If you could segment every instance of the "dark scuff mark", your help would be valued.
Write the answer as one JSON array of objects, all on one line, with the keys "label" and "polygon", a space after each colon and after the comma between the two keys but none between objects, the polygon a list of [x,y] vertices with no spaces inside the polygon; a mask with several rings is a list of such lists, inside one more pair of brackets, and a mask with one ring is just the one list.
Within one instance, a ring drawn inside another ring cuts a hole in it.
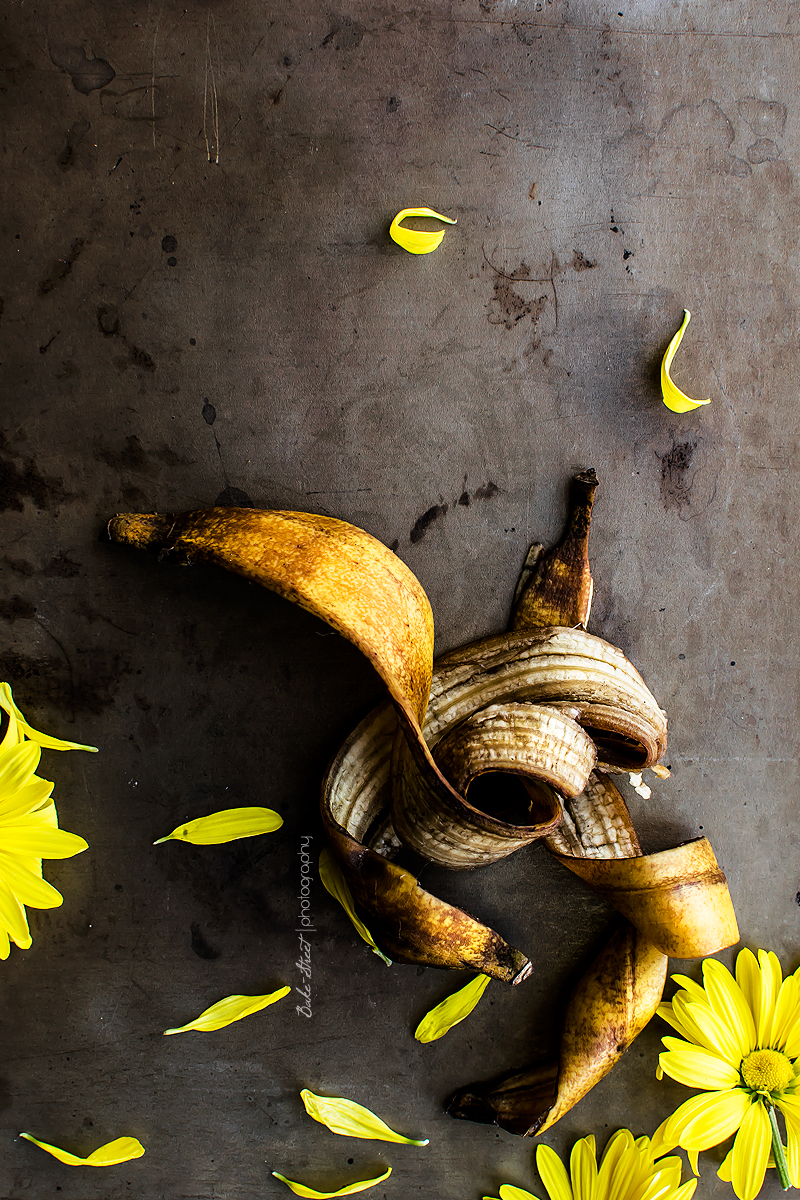
[{"label": "dark scuff mark", "polygon": [[39,346],[39,353],[42,355],[46,354],[55,339],[59,336],[61,331],[59,330],[54,334],[52,335],[48,342],[44,344]]},{"label": "dark scuff mark", "polygon": [[485,485],[480,486],[474,493],[475,499],[490,499],[500,493],[501,489],[492,481],[488,481]]},{"label": "dark scuff mark", "polygon": [[395,113],[401,106],[402,102],[397,96],[392,96],[387,99],[386,108],[387,113]]},{"label": "dark scuff mark", "polygon": [[[103,336],[109,338],[117,336],[126,348],[128,353],[128,359],[136,368],[152,373],[156,372],[156,364],[151,355],[139,347],[129,342],[126,335],[121,331],[119,314],[117,308],[112,305],[99,305],[96,310],[96,318],[98,327]],[[117,359],[116,364],[120,369],[124,369],[127,365],[126,359]]]},{"label": "dark scuff mark", "polygon": [[168,254],[173,254],[176,250],[178,245],[177,238],[171,234],[166,234],[161,241],[161,247],[162,251]]},{"label": "dark scuff mark", "polygon": [[418,518],[410,532],[409,539],[412,544],[420,542],[425,536],[431,525],[438,519],[446,514],[449,506],[446,504],[442,504],[432,506]]},{"label": "dark scuff mark", "polygon": [[470,493],[466,490],[464,490],[459,497],[457,503],[461,506],[469,506],[471,503],[471,498]]},{"label": "dark scuff mark", "polygon": [[37,509],[48,510],[53,502],[65,500],[67,496],[61,478],[47,478],[39,472],[34,459],[29,460],[23,469],[7,458],[0,458],[0,511],[24,511],[24,499],[31,499]]},{"label": "dark scuff mark", "polygon": [[12,558],[9,556],[4,556],[2,561],[9,570],[28,578],[32,577],[36,572],[36,568],[30,563],[25,560]]},{"label": "dark scuff mark", "polygon": [[39,572],[40,576],[51,578],[65,578],[69,579],[74,578],[80,575],[82,570],[81,564],[75,562],[69,558],[67,552],[63,551],[53,559],[50,563]]},{"label": "dark scuff mark", "polygon": [[73,164],[76,150],[91,127],[91,123],[84,118],[78,118],[68,130],[66,145],[57,158],[57,164],[62,171],[68,170]]},{"label": "dark scuff mark", "polygon": [[137,367],[152,373],[156,371],[156,366],[155,362],[147,352],[132,344],[128,346],[128,352],[131,362]]},{"label": "dark scuff mark", "polygon": [[325,47],[333,43],[336,49],[345,51],[357,48],[360,44],[366,32],[366,27],[359,22],[347,16],[338,17],[334,26],[322,41],[321,46]]},{"label": "dark scuff mark", "polygon": [[392,543],[390,544],[389,548],[393,553],[397,553],[399,546],[399,539],[394,539]]},{"label": "dark scuff mark", "polygon": [[214,960],[220,957],[220,951],[212,947],[205,938],[202,933],[198,923],[194,922],[191,925],[191,947],[194,953],[199,957],[205,960]]},{"label": "dark scuff mark", "polygon": [[10,622],[14,622],[18,619],[34,619],[36,612],[35,606],[18,595],[15,595],[9,599],[0,601],[0,616]]},{"label": "dark scuff mark", "polygon": [[204,420],[209,426],[213,425],[216,418],[216,408],[206,400],[202,410],[202,416]]},{"label": "dark scuff mark", "polygon": [[85,243],[84,239],[78,238],[73,241],[68,259],[58,259],[51,265],[50,275],[39,283],[39,293],[42,297],[48,294],[65,278],[69,275],[75,262],[80,255]]},{"label": "dark scuff mark", "polygon": [[83,47],[64,44],[50,45],[49,49],[51,60],[56,66],[70,75],[75,90],[86,96],[92,91],[100,89],[108,85],[115,77],[116,73],[107,60],[99,57],[88,58]]},{"label": "dark scuff mark", "polygon": [[120,451],[113,451],[101,447],[96,449],[95,453],[97,458],[116,471],[126,470],[141,471],[147,464],[148,460],[138,436],[132,435],[127,437],[124,449]]},{"label": "dark scuff mark", "polygon": [[675,443],[665,455],[659,456],[661,464],[661,501],[666,511],[674,507],[681,509],[691,504],[695,472],[690,469],[698,443],[696,439]]},{"label": "dark scuff mark", "polygon": [[541,39],[543,35],[535,25],[520,22],[512,24],[512,30],[518,41],[525,46],[531,46]]},{"label": "dark scuff mark", "polygon": [[228,484],[224,489],[216,498],[214,503],[214,507],[237,507],[256,508],[255,504],[248,494],[243,490]]},{"label": "dark scuff mark", "polygon": [[115,306],[101,305],[96,309],[96,317],[99,330],[106,337],[120,336],[120,321],[118,311]]},{"label": "dark scuff mark", "polygon": [[580,272],[587,270],[592,269],[597,265],[596,261],[590,261],[579,249],[574,249],[571,265],[575,271]]},{"label": "dark scuff mark", "polygon": [[[60,649],[59,655],[44,655],[38,658],[12,652],[0,653],[0,677],[12,685],[16,699],[26,716],[36,726],[37,708],[48,706],[60,712],[62,723],[64,711],[78,712],[97,715],[115,703],[114,697],[125,675],[131,674],[130,662],[119,654],[109,655],[103,650],[84,649],[77,657],[80,673],[75,677],[68,655],[55,635],[38,619],[38,623]],[[43,722],[49,730],[52,723]]]}]

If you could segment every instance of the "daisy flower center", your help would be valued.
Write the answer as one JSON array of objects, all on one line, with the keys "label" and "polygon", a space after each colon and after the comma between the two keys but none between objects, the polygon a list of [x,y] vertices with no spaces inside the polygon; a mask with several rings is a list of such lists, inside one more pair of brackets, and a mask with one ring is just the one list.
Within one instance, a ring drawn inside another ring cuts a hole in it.
[{"label": "daisy flower center", "polygon": [[795,1076],[794,1068],[790,1059],[782,1052],[770,1049],[755,1050],[742,1061],[741,1073],[746,1085],[756,1091],[776,1092],[785,1089]]}]

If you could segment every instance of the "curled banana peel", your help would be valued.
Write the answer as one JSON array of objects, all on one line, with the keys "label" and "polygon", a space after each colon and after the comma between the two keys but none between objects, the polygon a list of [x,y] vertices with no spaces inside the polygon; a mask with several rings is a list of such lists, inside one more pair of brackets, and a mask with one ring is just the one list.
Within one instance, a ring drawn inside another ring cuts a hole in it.
[{"label": "curled banana peel", "polygon": [[490,1084],[473,1085],[455,1096],[448,1112],[528,1134],[546,1130],[607,1073],[655,1011],[663,990],[668,954],[689,958],[714,953],[739,939],[724,877],[705,838],[657,855],[642,855],[626,804],[607,773],[657,768],[666,747],[666,718],[642,679],[620,650],[586,631],[592,593],[587,540],[597,477],[586,471],[573,482],[569,519],[562,542],[548,553],[532,547],[514,600],[510,632],[465,646],[433,663],[433,625],[429,603],[419,582],[398,557],[364,531],[339,520],[312,514],[221,508],[183,514],[118,514],[108,525],[110,539],[177,557],[178,561],[214,563],[261,584],[320,617],[364,652],[387,687],[388,698],[362,721],[338,752],[323,781],[321,811],[330,846],[379,946],[394,960],[443,967],[464,967],[516,984],[532,971],[528,958],[474,918],[421,888],[414,873],[395,860],[432,861],[454,869],[472,869],[497,860],[537,839],[622,913],[623,923],[576,989],[567,1010],[559,1060]]}]

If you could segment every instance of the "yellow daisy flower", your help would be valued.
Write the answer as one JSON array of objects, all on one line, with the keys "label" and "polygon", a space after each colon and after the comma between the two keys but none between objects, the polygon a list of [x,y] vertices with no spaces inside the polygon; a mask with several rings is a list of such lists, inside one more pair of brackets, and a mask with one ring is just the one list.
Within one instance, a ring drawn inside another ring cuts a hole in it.
[{"label": "yellow daisy flower", "polygon": [[94,752],[96,748],[60,740],[38,732],[29,725],[14,702],[10,686],[0,682],[0,709],[6,714],[7,724],[0,746],[0,959],[8,959],[11,940],[22,949],[30,948],[32,941],[24,906],[50,908],[62,905],[62,895],[42,878],[42,859],[70,857],[88,848],[83,838],[59,829],[55,805],[51,798],[54,785],[36,775],[43,747],[58,750],[81,749]]},{"label": "yellow daisy flower", "polygon": [[[620,1129],[608,1140],[598,1168],[594,1135],[577,1140],[570,1154],[569,1172],[555,1151],[544,1145],[537,1146],[536,1167],[551,1200],[690,1200],[698,1180],[692,1179],[681,1186],[681,1159],[676,1156],[658,1158],[666,1152],[647,1137],[635,1139],[629,1129]],[[499,1191],[501,1200],[536,1200],[533,1194],[512,1185],[503,1184]]]},{"label": "yellow daisy flower", "polygon": [[[672,976],[683,987],[670,1002],[661,1004],[657,1012],[682,1036],[662,1038],[667,1050],[660,1055],[658,1072],[703,1092],[683,1103],[657,1130],[653,1139],[667,1151],[678,1144],[694,1156],[736,1134],[733,1146],[717,1172],[720,1178],[731,1183],[738,1200],[754,1200],[761,1188],[768,1164],[777,1166],[783,1189],[800,1184],[800,970],[784,979],[777,955],[760,950],[757,957],[747,948],[737,955],[735,977],[715,958],[703,961],[703,987],[682,975]],[[784,1117],[789,1147],[783,1148],[776,1118],[776,1108]]]}]

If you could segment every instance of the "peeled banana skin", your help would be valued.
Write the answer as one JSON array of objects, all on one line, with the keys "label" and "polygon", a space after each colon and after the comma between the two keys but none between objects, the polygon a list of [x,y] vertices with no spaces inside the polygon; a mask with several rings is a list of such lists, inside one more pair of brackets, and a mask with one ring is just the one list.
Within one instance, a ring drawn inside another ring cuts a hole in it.
[{"label": "peeled banana skin", "polygon": [[[487,926],[422,889],[412,872],[393,860],[410,854],[455,869],[473,869],[541,838],[552,853],[624,915],[619,929],[577,987],[567,1010],[559,1060],[461,1091],[448,1108],[452,1115],[496,1123],[516,1133],[531,1134],[547,1129],[607,1073],[657,1008],[663,987],[668,953],[687,958],[712,953],[739,939],[725,879],[705,838],[657,855],[643,856],[625,802],[607,773],[656,767],[666,747],[666,718],[636,670],[617,648],[586,632],[592,592],[587,539],[597,477],[586,471],[574,481],[569,521],[562,543],[546,553],[532,547],[513,605],[511,632],[458,649],[433,664],[433,620],[423,588],[402,561],[368,533],[342,521],[313,514],[223,508],[180,514],[118,514],[108,525],[110,538],[187,562],[215,563],[261,584],[322,618],[364,652],[387,687],[388,699],[365,718],[336,755],[323,782],[321,808],[330,846],[380,947],[395,960],[444,967],[467,967],[515,984],[531,972],[530,961]],[[470,798],[473,783],[517,777],[525,803],[513,812]]]}]

